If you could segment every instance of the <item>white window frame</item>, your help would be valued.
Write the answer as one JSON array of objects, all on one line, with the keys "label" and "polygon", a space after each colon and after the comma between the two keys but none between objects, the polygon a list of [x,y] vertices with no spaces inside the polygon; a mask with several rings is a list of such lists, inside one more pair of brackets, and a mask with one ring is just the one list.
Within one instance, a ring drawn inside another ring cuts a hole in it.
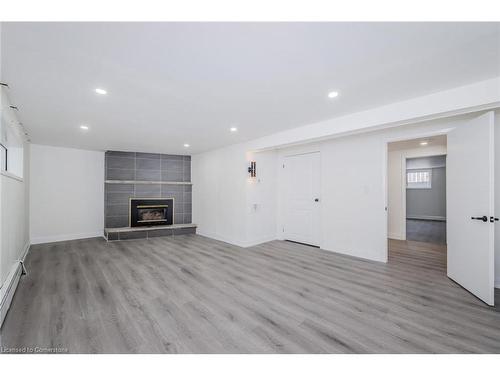
[{"label": "white window frame", "polygon": [[0,143],[0,171],[3,172],[7,172],[7,160],[8,162],[7,155],[7,151],[8,153],[7,147]]},{"label": "white window frame", "polygon": [[[409,189],[431,189],[432,187],[432,169],[430,168],[426,168],[424,169],[407,169],[406,174],[406,188]],[[429,179],[428,177],[428,181],[423,181],[409,182],[408,179],[409,174],[414,173],[419,173],[421,172],[428,173]]]}]

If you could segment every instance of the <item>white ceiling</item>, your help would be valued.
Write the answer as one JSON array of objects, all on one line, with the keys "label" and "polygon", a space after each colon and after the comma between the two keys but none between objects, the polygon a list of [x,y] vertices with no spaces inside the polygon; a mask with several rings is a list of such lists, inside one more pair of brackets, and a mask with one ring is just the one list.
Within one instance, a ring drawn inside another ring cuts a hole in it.
[{"label": "white ceiling", "polygon": [[[409,149],[422,148],[433,146],[447,146],[447,138],[445,134],[436,136],[406,140],[404,141],[392,142],[388,144],[388,151],[407,150]],[[419,144],[423,141],[427,141],[427,145],[423,146]]]},{"label": "white ceiling", "polygon": [[[107,149],[175,153],[195,153],[255,138],[302,125],[494,77],[500,75],[500,23],[91,23],[3,23],[2,28],[2,79],[10,85],[10,98],[20,109],[19,115],[34,143],[103,150]],[[326,98],[329,90],[339,90],[340,96],[334,100]],[[96,86],[108,90],[108,96],[95,95]],[[84,132],[78,128],[87,123],[91,130]],[[230,126],[238,126],[238,133],[229,133]],[[183,147],[184,142],[192,145],[188,150]]]}]

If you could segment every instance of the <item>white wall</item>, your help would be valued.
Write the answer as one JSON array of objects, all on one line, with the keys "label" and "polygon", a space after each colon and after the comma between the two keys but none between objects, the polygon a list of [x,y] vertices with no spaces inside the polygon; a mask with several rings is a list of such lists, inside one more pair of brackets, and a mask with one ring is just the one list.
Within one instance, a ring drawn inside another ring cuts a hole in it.
[{"label": "white wall", "polygon": [[[238,144],[217,150],[192,156],[193,208],[193,222],[197,224],[197,233],[203,235],[240,246],[248,246],[274,239],[276,234],[275,183],[275,152],[260,153],[255,155],[246,152],[245,144]],[[249,178],[247,170],[250,160],[255,160],[257,164],[257,179]]]},{"label": "white wall", "polygon": [[355,136],[328,142],[323,145],[322,152],[322,223],[323,241],[321,247],[325,249],[360,257],[380,261],[386,261],[385,250],[387,241],[385,237],[386,227],[384,172],[385,151],[379,137],[373,136]]},{"label": "white wall", "polygon": [[[446,220],[446,167],[442,166],[443,167],[433,167],[431,174],[431,187],[427,189],[406,189],[406,205],[407,209],[406,218],[437,220]],[[443,156],[441,160],[446,160]],[[408,159],[412,161],[417,159]]]},{"label": "white wall", "polygon": [[[437,168],[446,168],[446,155],[439,155],[437,156],[433,156],[413,158],[408,158],[406,166],[407,170]],[[421,146],[420,149],[424,149],[430,146]]]},{"label": "white wall", "polygon": [[[17,265],[29,246],[30,242],[29,235],[29,177],[27,173],[23,179],[17,178],[3,173],[0,177],[0,202],[1,208],[0,223],[1,229],[0,236],[0,285],[2,286]],[[25,143],[24,148],[24,170],[29,172],[29,157],[30,149],[29,144]]]},{"label": "white wall", "polygon": [[[246,204],[247,236],[246,240],[248,246],[276,239],[277,227],[277,197],[278,191],[276,188],[277,185],[278,155],[276,151],[269,151],[257,153],[247,153],[247,159],[256,161],[257,169],[257,178],[246,178],[247,206]],[[247,162],[246,167],[249,167]]]},{"label": "white wall", "polygon": [[[242,144],[193,156],[193,216],[201,234],[244,246],[256,243],[261,239],[279,238],[283,220],[280,215],[281,209],[281,165],[286,155],[317,151],[321,152],[322,189],[321,223],[322,227],[321,248],[359,257],[386,262],[387,246],[386,230],[387,224],[385,178],[385,171],[387,167],[387,142],[402,139],[418,138],[422,135],[440,134],[449,129],[460,124],[461,119],[455,119],[439,120],[334,139],[262,153],[256,153],[252,156],[257,160],[257,175],[266,174],[260,185],[252,192],[254,185],[248,181],[246,172],[249,144]],[[259,220],[271,220],[276,219],[276,225],[271,225],[254,231],[256,224]],[[253,201],[260,202],[260,210],[252,212]],[[274,237],[269,231],[275,229]]]},{"label": "white wall", "polygon": [[[406,203],[405,177],[404,175],[406,158],[422,157],[436,155],[446,155],[446,145],[430,145],[425,147],[394,150],[388,152],[388,168],[387,172],[388,178],[387,182],[388,186],[388,237],[392,239],[406,240]],[[443,122],[445,128],[448,121]]]},{"label": "white wall", "polygon": [[4,296],[5,289],[3,287],[10,282],[14,272],[18,269],[19,262],[29,245],[29,200],[29,177],[26,172],[29,168],[29,146],[19,126],[19,121],[15,111],[10,108],[11,102],[7,94],[8,89],[0,88],[0,140],[8,149],[8,159],[12,159],[8,164],[7,172],[2,171],[0,175],[0,286],[3,290],[0,297]]},{"label": "white wall", "polygon": [[193,222],[197,224],[197,233],[238,245],[244,246],[246,239],[246,225],[245,221],[246,203],[246,177],[245,168],[247,164],[245,148],[240,145],[235,145],[214,151],[192,156],[193,210]]},{"label": "white wall", "polygon": [[[461,119],[438,120],[413,125],[339,138],[280,150],[280,162],[285,155],[316,151],[321,152],[322,168],[322,197],[321,215],[322,229],[321,248],[378,261],[386,261],[387,240],[385,236],[388,216],[385,210],[386,201],[385,180],[387,142],[402,139],[418,138],[422,135],[438,134],[460,124]],[[282,218],[278,212],[278,229]],[[401,185],[403,180],[397,180]],[[402,188],[397,189],[401,194]],[[401,176],[401,170],[397,175]]]},{"label": "white wall", "polygon": [[[0,171],[0,325],[1,325],[9,307],[21,273],[20,262],[24,257],[29,247],[29,156],[30,148],[20,128],[16,113],[9,107],[11,103],[4,88],[0,88],[0,141],[8,148],[8,157],[9,161],[7,171]],[[1,39],[1,23],[0,25],[0,41]]]},{"label": "white wall", "polygon": [[104,224],[104,152],[64,148],[39,145],[32,145],[31,149],[30,198],[31,205],[30,216],[31,243],[42,243],[90,237],[102,236]]},{"label": "white wall", "polygon": [[[267,176],[256,189],[248,180],[246,172],[248,152],[255,146],[254,141],[193,156],[193,221],[199,225],[199,233],[243,246],[251,245],[265,238],[280,238],[280,230],[283,221],[281,217],[281,164],[285,155],[316,151],[321,152],[322,168],[322,203],[321,217],[322,227],[321,248],[378,261],[386,261],[388,215],[385,210],[386,204],[390,205],[392,213],[403,218],[401,211],[403,206],[402,189],[403,179],[393,176],[402,176],[401,154],[392,156],[399,169],[388,174],[388,181],[384,178],[388,159],[387,142],[444,134],[476,114],[442,119],[306,144],[263,153],[258,152],[251,156],[258,160],[259,155],[265,155],[257,164],[257,173],[273,173],[278,177]],[[497,217],[500,213],[500,152],[496,152],[496,203]],[[433,150],[431,146],[424,151],[419,150],[407,153],[413,157],[446,153],[446,149]],[[404,238],[403,225],[397,227],[394,220],[389,220],[393,238]],[[496,279],[499,286],[500,264],[500,241],[496,241]],[[393,196],[394,201],[387,202],[386,183],[401,196]],[[496,150],[500,146],[499,116],[497,112]],[[267,223],[276,217],[276,225],[258,226],[258,221],[263,220]],[[259,210],[252,212],[252,202],[260,202]],[[496,239],[500,238],[500,225],[496,224]],[[276,229],[274,236],[266,229]]]}]

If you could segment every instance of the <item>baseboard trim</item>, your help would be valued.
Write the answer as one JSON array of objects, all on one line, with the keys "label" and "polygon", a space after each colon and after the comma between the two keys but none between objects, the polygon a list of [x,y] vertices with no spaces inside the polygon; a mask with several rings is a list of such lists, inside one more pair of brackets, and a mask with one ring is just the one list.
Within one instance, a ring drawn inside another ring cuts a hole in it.
[{"label": "baseboard trim", "polygon": [[380,257],[368,257],[342,250],[337,250],[326,248],[325,248],[321,246],[320,249],[322,250],[329,251],[335,253],[340,254],[351,257],[368,261],[371,261],[381,263],[387,263],[387,259],[381,254],[385,254],[385,251],[380,251]]},{"label": "baseboard trim", "polygon": [[196,234],[201,236],[210,238],[215,240],[224,242],[237,246],[241,247],[245,247],[244,243],[240,241],[236,241],[210,232],[200,231],[198,228]]},{"label": "baseboard trim", "polygon": [[407,219],[425,220],[440,221],[446,221],[446,217],[440,216],[421,215],[407,215]]},{"label": "baseboard trim", "polygon": [[259,245],[260,244],[278,239],[276,236],[271,236],[263,237],[257,240],[251,241],[243,241],[233,240],[223,236],[217,235],[213,233],[201,231],[198,229],[196,234],[216,240],[224,242],[240,247],[246,248]]},{"label": "baseboard trim", "polygon": [[495,288],[496,288],[500,289],[500,279],[499,279],[495,281]]},{"label": "baseboard trim", "polygon": [[388,237],[389,239],[400,240],[405,240],[404,236],[400,233],[388,233]]},{"label": "baseboard trim", "polygon": [[95,232],[75,234],[67,234],[52,236],[32,237],[31,242],[33,244],[39,244],[57,242],[72,240],[91,238],[99,237],[103,237],[103,230],[99,230],[101,231]]},{"label": "baseboard trim", "polygon": [[29,251],[30,247],[30,242],[28,241],[25,245],[20,258],[13,266],[12,269],[4,283],[0,289],[0,327],[2,326],[5,318],[9,309],[13,298],[20,280],[22,272],[21,262],[24,263],[26,257]]},{"label": "baseboard trim", "polygon": [[247,245],[244,247],[251,247],[255,246],[268,242],[272,241],[277,240],[277,237],[275,236],[265,236],[267,237],[263,237],[257,240],[247,242]]}]

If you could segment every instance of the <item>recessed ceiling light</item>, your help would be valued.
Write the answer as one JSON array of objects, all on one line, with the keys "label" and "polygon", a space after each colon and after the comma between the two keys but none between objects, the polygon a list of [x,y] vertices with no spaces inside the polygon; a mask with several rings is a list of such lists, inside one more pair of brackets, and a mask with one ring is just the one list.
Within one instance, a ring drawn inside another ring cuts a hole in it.
[{"label": "recessed ceiling light", "polygon": [[236,132],[238,129],[235,127],[231,127],[229,130],[232,132]]},{"label": "recessed ceiling light", "polygon": [[422,146],[424,146],[428,145],[428,141],[421,141],[420,144]]},{"label": "recessed ceiling light", "polygon": [[95,91],[98,94],[102,95],[106,95],[107,93],[107,91],[101,88],[96,88]]},{"label": "recessed ceiling light", "polygon": [[186,148],[190,147],[190,145],[186,143],[184,145],[185,149]]},{"label": "recessed ceiling light", "polygon": [[335,98],[339,96],[339,93],[336,91],[332,91],[328,93],[328,97],[331,98]]},{"label": "recessed ceiling light", "polygon": [[90,128],[86,125],[82,125],[81,124],[80,129],[84,130],[88,130]]}]

